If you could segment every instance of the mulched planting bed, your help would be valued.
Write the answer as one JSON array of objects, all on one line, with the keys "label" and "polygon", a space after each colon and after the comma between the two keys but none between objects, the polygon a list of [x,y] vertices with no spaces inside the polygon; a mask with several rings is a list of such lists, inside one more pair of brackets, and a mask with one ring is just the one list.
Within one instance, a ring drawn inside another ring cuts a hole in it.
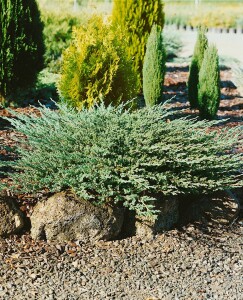
[{"label": "mulched planting bed", "polygon": [[[188,115],[194,117],[198,116],[198,110],[191,111],[190,108],[189,103],[187,100],[187,88],[186,84],[188,77],[188,73],[189,69],[188,65],[174,64],[169,63],[167,69],[165,80],[165,98],[168,100],[174,97],[171,105],[175,110],[179,110],[180,115]],[[223,125],[229,127],[239,125],[243,123],[243,97],[239,93],[236,87],[232,81],[233,75],[231,69],[227,69],[220,72],[221,82],[221,100],[218,115],[218,120],[224,119],[228,119]]]},{"label": "mulched planting bed", "polygon": [[[241,219],[237,219],[230,227],[206,228],[199,224],[190,225],[167,232],[151,238],[144,239],[133,237],[121,240],[106,242],[101,241],[92,245],[84,244],[80,241],[74,241],[67,243],[55,243],[43,241],[32,241],[28,231],[21,236],[14,236],[4,239],[0,239],[0,299],[106,299],[142,300],[171,299],[241,299],[243,292],[242,272],[243,268],[243,223]],[[188,65],[180,65],[169,63],[167,67],[167,72],[165,80],[165,99],[173,98],[169,106],[176,111],[177,116],[197,116],[199,112],[190,110],[187,100],[187,92],[186,83],[188,75]],[[243,101],[232,81],[232,73],[230,69],[221,71],[221,86],[222,98],[218,115],[218,119],[229,118],[223,125],[218,126],[217,130],[223,127],[232,127],[243,123]],[[22,211],[29,215],[34,205],[38,200],[48,196],[48,191],[40,191],[39,195],[18,195],[18,201]],[[14,146],[17,133],[7,127],[7,123],[1,121],[0,128],[0,143],[9,146]],[[39,112],[33,107],[13,109],[24,113]],[[14,159],[7,151],[3,150],[0,153],[2,159]],[[243,189],[238,189],[237,194],[239,200],[243,201]],[[5,109],[0,109],[0,116],[5,116],[9,114]],[[236,147],[235,152],[243,152],[242,148]],[[7,177],[0,179],[11,183]]]}]

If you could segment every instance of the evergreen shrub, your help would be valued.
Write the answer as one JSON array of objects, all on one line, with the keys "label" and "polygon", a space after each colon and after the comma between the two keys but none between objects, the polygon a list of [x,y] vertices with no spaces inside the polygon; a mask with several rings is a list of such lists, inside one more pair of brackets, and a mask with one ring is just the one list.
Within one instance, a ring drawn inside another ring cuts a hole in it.
[{"label": "evergreen shrub", "polygon": [[202,63],[204,57],[204,53],[208,46],[208,40],[206,36],[206,29],[201,27],[198,30],[197,40],[194,48],[194,52],[192,58],[189,72],[188,87],[188,99],[190,103],[191,108],[194,109],[198,108],[198,91],[199,73]]},{"label": "evergreen shrub", "polygon": [[113,7],[112,16],[113,24],[122,28],[123,31],[128,40],[128,44],[127,51],[129,55],[133,60],[134,69],[137,73],[140,88],[142,87],[143,73],[143,63],[146,49],[146,45],[148,37],[151,31],[153,24],[157,24],[163,28],[164,23],[163,0],[142,0],[138,1],[130,0],[126,0],[122,1],[118,0],[114,0]]},{"label": "evergreen shrub", "polygon": [[167,28],[163,30],[163,41],[166,52],[166,56],[167,60],[169,60],[173,58],[178,56],[178,55],[181,51],[183,47],[183,45],[180,34],[178,32]]},{"label": "evergreen shrub", "polygon": [[110,24],[103,21],[101,17],[93,16],[86,24],[74,30],[72,43],[64,53],[60,80],[58,86],[61,95],[67,103],[78,108],[85,107],[89,108],[98,102],[103,101],[107,104],[112,103],[117,104],[121,101],[126,101],[130,99],[136,94],[137,88],[137,79],[132,67],[132,63],[124,50],[126,41],[120,31],[113,32]]},{"label": "evergreen shrub", "polygon": [[158,104],[162,101],[163,93],[163,87],[165,71],[165,67],[166,55],[163,43],[162,32],[161,27],[157,25],[153,25],[150,35],[147,42],[146,52],[144,60],[143,71],[143,92],[145,100],[146,105],[150,106]]},{"label": "evergreen shrub", "polygon": [[46,188],[53,192],[70,189],[79,196],[96,204],[107,203],[119,204],[136,211],[140,215],[150,216],[156,214],[154,203],[165,196],[183,194],[199,194],[239,186],[243,183],[237,176],[243,165],[242,154],[234,154],[230,151],[236,142],[243,146],[239,136],[243,133],[240,127],[219,131],[208,129],[220,121],[198,121],[185,118],[177,119],[168,122],[169,112],[160,106],[146,107],[142,109],[130,111],[124,109],[124,105],[114,107],[101,104],[88,110],[84,109],[80,111],[61,104],[58,110],[52,111],[44,107],[39,109],[40,116],[15,113],[17,118],[7,118],[16,131],[20,133],[17,145],[17,152],[18,160],[8,163],[14,170],[7,175],[12,179],[12,189],[16,192],[35,192]]},{"label": "evergreen shrub", "polygon": [[5,101],[20,89],[24,89],[34,83],[36,79],[38,71],[42,70],[43,64],[44,47],[43,36],[43,25],[40,18],[40,13],[37,4],[35,0],[0,0],[0,100]]},{"label": "evergreen shrub", "polygon": [[82,19],[75,14],[47,12],[42,11],[42,18],[44,25],[44,31],[43,31],[46,50],[45,53],[45,63],[50,64],[54,59],[54,61],[60,58],[63,51],[70,45],[72,37],[72,32],[74,28],[80,26],[84,21],[82,17]]},{"label": "evergreen shrub", "polygon": [[201,118],[205,118],[210,120],[215,118],[219,107],[220,101],[220,78],[219,61],[217,48],[211,44],[205,52],[204,58],[202,64],[199,74],[198,95],[199,113]]}]

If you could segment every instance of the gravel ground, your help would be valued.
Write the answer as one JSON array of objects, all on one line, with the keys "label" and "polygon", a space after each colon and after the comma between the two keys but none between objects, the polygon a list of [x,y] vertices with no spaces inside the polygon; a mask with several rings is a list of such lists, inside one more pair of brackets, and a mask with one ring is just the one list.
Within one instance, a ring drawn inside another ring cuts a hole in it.
[{"label": "gravel ground", "polygon": [[21,237],[14,237],[0,241],[0,299],[85,299],[94,300],[105,299],[124,300],[189,299],[222,299],[238,300],[243,299],[243,256],[243,226],[239,223],[232,229],[221,228],[211,231],[202,231],[192,225],[179,231],[175,230],[144,240],[133,237],[121,240],[108,242],[99,242],[93,245],[81,245],[78,241],[65,244],[56,244],[44,242],[34,242],[26,235]]}]

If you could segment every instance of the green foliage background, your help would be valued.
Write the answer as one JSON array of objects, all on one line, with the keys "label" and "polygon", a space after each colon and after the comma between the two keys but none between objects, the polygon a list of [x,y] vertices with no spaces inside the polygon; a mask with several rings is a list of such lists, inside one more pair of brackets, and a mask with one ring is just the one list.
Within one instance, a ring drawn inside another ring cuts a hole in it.
[{"label": "green foliage background", "polygon": [[44,45],[42,32],[43,28],[40,18],[40,13],[37,4],[35,0],[1,0],[0,3],[0,100],[5,101],[13,95],[18,89],[25,88],[31,85],[35,82],[37,76],[37,72],[41,70],[43,66]]},{"label": "green foliage background", "polygon": [[72,32],[74,28],[79,26],[86,21],[87,17],[83,15],[81,18],[80,14],[70,13],[64,13],[48,12],[42,11],[42,18],[44,25],[44,37],[46,49],[45,56],[45,60],[47,64],[50,64],[54,59],[54,61],[61,57],[62,52],[69,46],[72,38]]},{"label": "green foliage background", "polygon": [[178,55],[181,51],[183,47],[183,43],[181,38],[180,33],[174,30],[169,28],[165,28],[163,31],[163,41],[166,52],[166,56],[167,60],[173,59],[173,58],[178,56]]}]

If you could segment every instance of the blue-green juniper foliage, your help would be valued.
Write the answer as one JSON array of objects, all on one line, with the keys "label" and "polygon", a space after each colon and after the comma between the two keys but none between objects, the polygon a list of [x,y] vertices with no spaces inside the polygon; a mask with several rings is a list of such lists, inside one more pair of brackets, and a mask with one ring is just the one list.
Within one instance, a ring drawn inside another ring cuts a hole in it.
[{"label": "blue-green juniper foliage", "polygon": [[207,129],[220,121],[204,121],[190,120],[186,118],[177,119],[167,122],[170,113],[161,106],[148,107],[135,111],[126,111],[123,106],[114,107],[101,105],[88,110],[82,110],[78,112],[61,104],[58,111],[52,111],[44,107],[40,108],[41,116],[17,114],[17,118],[7,118],[16,130],[28,138],[18,138],[17,154],[20,158],[16,161],[5,163],[13,167],[16,171],[8,174],[12,180],[12,189],[16,192],[31,192],[48,188],[52,193],[70,188],[79,196],[98,204],[108,202],[122,205],[136,211],[140,215],[150,216],[156,213],[154,203],[164,196],[193,193],[200,194],[242,185],[242,181],[237,177],[243,166],[242,155],[238,154],[231,154],[230,150],[237,142],[242,145],[242,140],[238,139],[242,132],[240,128],[224,129],[220,131]]}]

